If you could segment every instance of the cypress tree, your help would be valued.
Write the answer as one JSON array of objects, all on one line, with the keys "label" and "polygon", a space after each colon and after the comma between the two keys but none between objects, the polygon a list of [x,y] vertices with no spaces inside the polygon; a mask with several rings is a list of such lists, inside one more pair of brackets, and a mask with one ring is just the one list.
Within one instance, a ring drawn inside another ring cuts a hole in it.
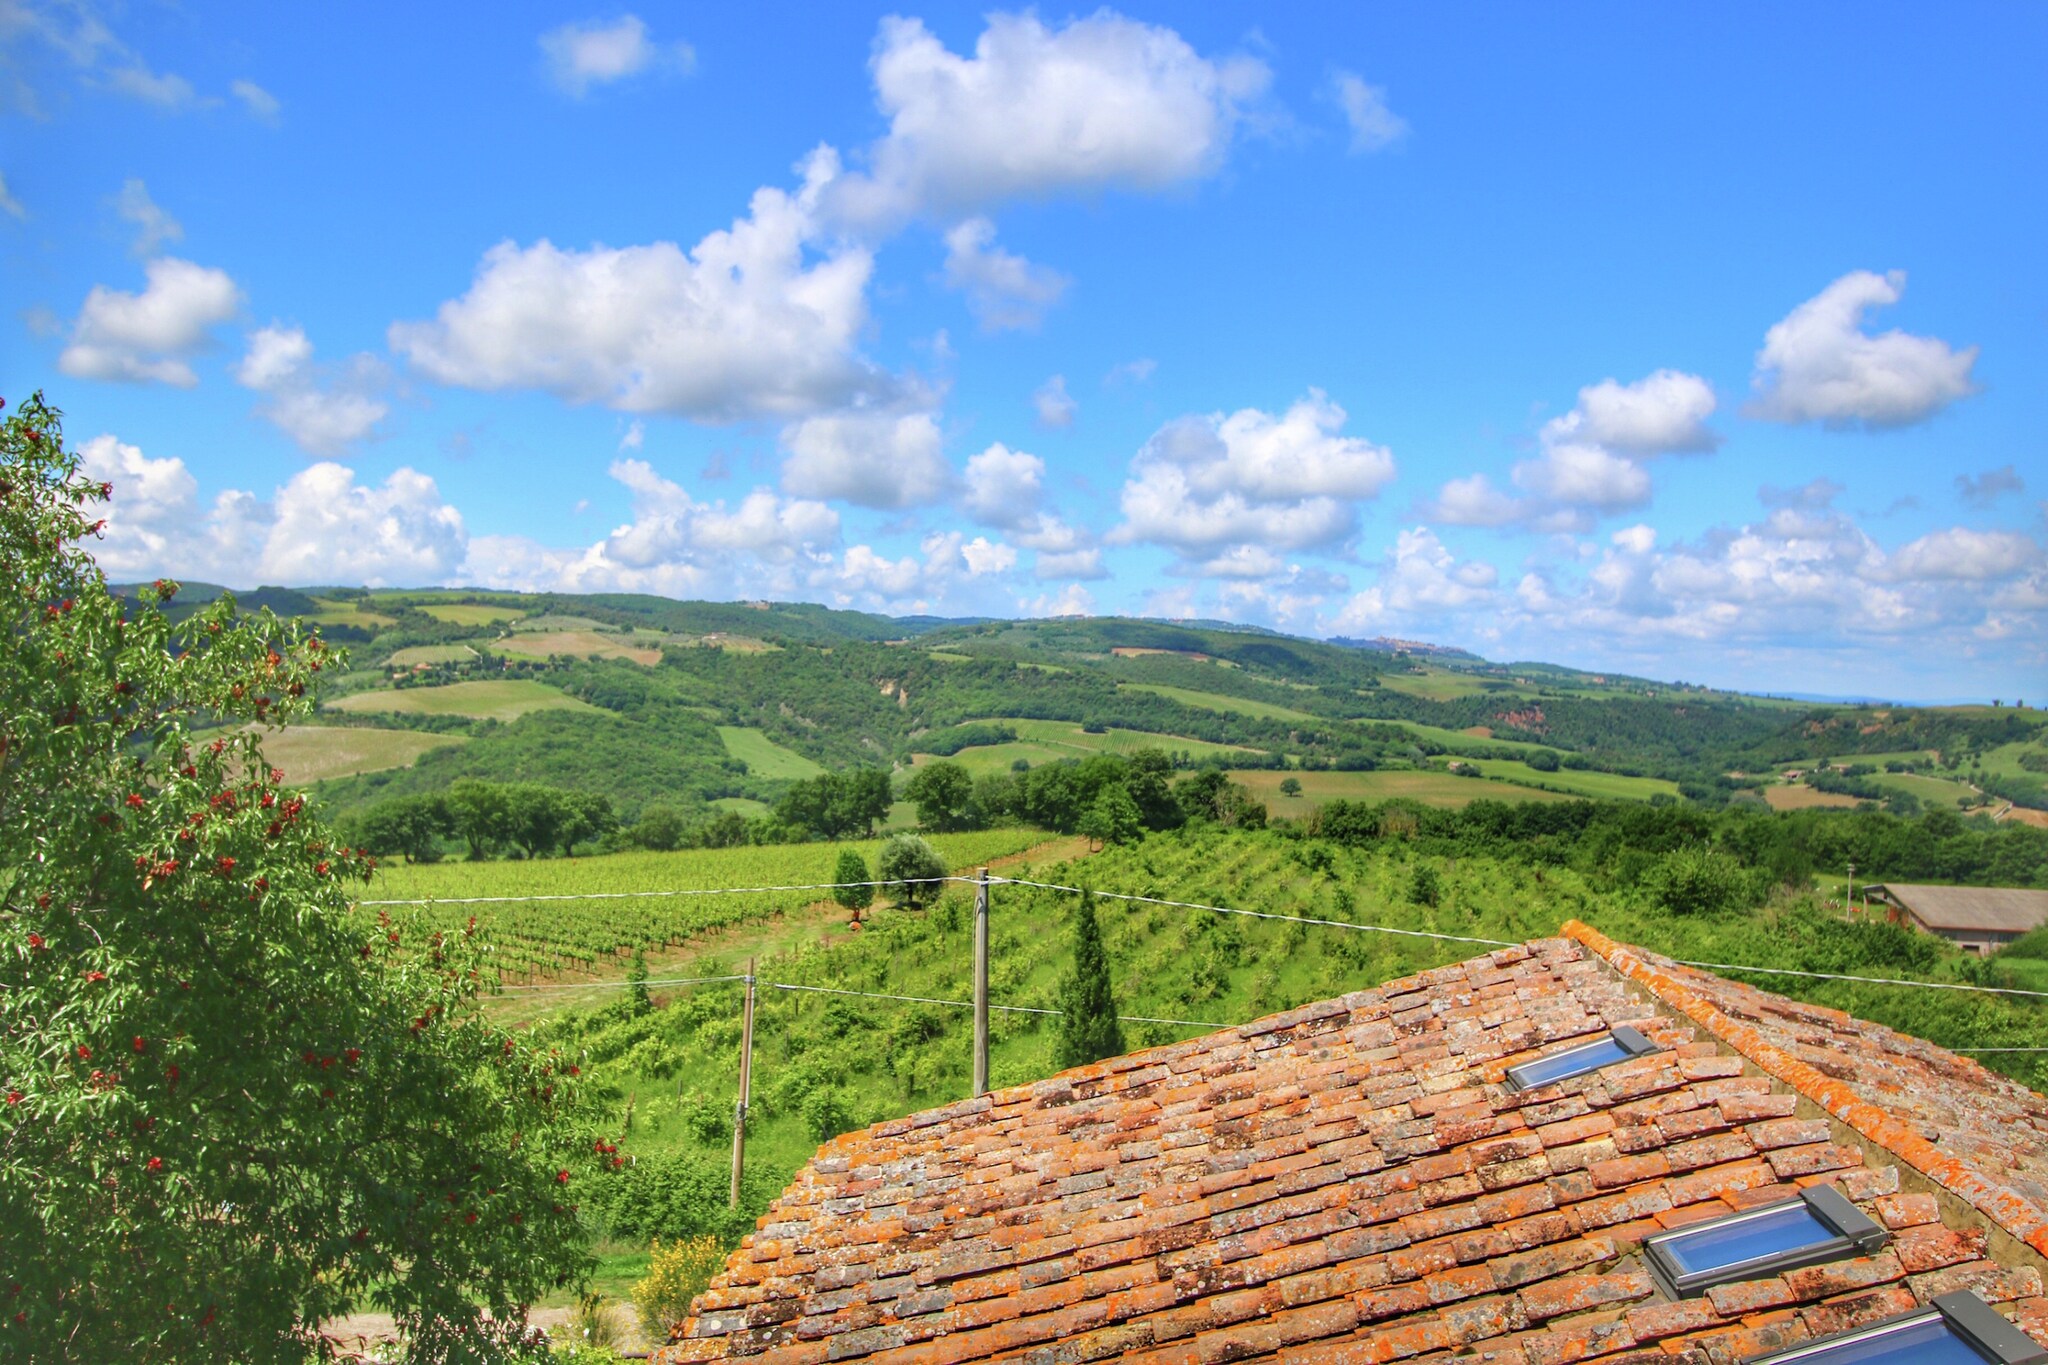
[{"label": "cypress tree", "polygon": [[843,848],[839,854],[833,880],[840,884],[833,892],[834,899],[842,906],[857,913],[871,904],[874,897],[874,886],[859,884],[873,881],[870,870],[862,855],[854,848]]},{"label": "cypress tree", "polygon": [[1126,1049],[1112,992],[1109,966],[1095,914],[1093,896],[1085,891],[1073,921],[1074,964],[1060,984],[1058,1005],[1063,1010],[1056,1042],[1057,1065],[1063,1069],[1122,1054]]}]

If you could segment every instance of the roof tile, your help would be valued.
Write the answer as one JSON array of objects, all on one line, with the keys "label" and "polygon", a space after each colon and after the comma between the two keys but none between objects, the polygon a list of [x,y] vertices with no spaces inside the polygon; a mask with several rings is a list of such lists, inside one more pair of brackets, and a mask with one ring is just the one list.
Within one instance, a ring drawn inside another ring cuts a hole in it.
[{"label": "roof tile", "polygon": [[[1155,1049],[874,1127],[827,1143],[731,1259],[661,1360],[872,1361],[884,1364],[1278,1361],[1724,1362],[1897,1312],[1953,1288],[1975,1287],[2048,1341],[2048,1306],[2037,1264],[1996,1265],[1978,1215],[2021,1237],[2037,1225],[2048,1158],[2048,1103],[1916,1040],[1668,964],[1575,927],[1570,938],[1538,941],[1173,1046]],[[1775,1200],[1826,1180],[1895,1234],[1879,1252],[1669,1301],[1642,1266],[1641,1239],[1666,1228]],[[1630,1020],[1664,1050],[1529,1092],[1505,1089],[1504,1066],[1593,1035]],[[1931,1179],[1942,1193],[1900,1193],[1900,1164]],[[1997,1146],[2014,1121],[2029,1125],[2008,1159]]]}]

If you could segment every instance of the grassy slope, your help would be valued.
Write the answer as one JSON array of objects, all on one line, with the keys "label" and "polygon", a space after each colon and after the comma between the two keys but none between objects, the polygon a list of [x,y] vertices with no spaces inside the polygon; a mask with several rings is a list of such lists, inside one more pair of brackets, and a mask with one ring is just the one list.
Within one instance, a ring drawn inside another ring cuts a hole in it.
[{"label": "grassy slope", "polygon": [[[1249,787],[1276,817],[1293,818],[1334,799],[1380,801],[1400,797],[1443,808],[1461,807],[1480,798],[1508,801],[1555,801],[1572,799],[1560,793],[1543,791],[1480,778],[1469,778],[1431,770],[1377,770],[1368,772],[1244,770],[1231,773],[1232,779]],[[1278,786],[1290,778],[1301,785],[1300,797],[1281,796]]]},{"label": "grassy slope", "polygon": [[1632,777],[1595,771],[1563,769],[1553,772],[1541,772],[1520,761],[1489,759],[1466,760],[1489,776],[1593,798],[1644,801],[1657,794],[1666,794],[1676,799],[1679,795],[1677,783],[1662,779]]},{"label": "grassy slope", "polygon": [[357,692],[328,703],[333,709],[357,712],[405,712],[436,715],[457,715],[508,722],[530,712],[547,709],[595,712],[599,709],[535,680],[512,679],[463,682],[443,686]]},{"label": "grassy slope", "polygon": [[825,771],[817,763],[775,743],[757,728],[717,726],[718,733],[728,753],[746,764],[751,775],[768,779],[806,779]]},{"label": "grassy slope", "polygon": [[525,613],[516,607],[476,604],[427,602],[420,604],[418,609],[434,619],[455,624],[480,626],[516,620]]},{"label": "grassy slope", "polygon": [[302,784],[361,773],[411,766],[420,755],[434,749],[466,742],[466,737],[413,731],[327,726],[294,726],[266,733],[261,744],[267,762],[284,771],[290,783]]},{"label": "grassy slope", "polygon": [[1120,685],[1124,690],[1156,694],[1193,706],[1226,713],[1236,713],[1255,717],[1316,723],[1322,723],[1319,718],[1309,713],[1261,701],[1164,685],[1126,682]]}]

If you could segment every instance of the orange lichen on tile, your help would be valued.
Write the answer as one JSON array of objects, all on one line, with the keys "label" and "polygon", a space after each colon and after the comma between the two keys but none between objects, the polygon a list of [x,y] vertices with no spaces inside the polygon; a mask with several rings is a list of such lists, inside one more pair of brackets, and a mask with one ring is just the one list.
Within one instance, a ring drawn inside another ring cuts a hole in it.
[{"label": "orange lichen on tile", "polygon": [[[759,1359],[765,1365],[861,1360],[903,1365],[988,1361],[1215,1365],[1227,1361],[1719,1361],[1876,1320],[1955,1288],[1975,1288],[2039,1336],[2048,1315],[2040,1274],[1991,1262],[1981,1230],[1944,1224],[1938,1200],[1900,1190],[1898,1172],[1794,1109],[1818,1078],[1866,1108],[1849,1083],[1823,1075],[1754,1022],[1785,1002],[1755,992],[1727,1009],[1696,981],[1582,931],[1507,949],[1185,1042],[1113,1059],[845,1135],[822,1147],[731,1258],[659,1362]],[[1644,1268],[1645,1236],[1796,1193],[1827,1181],[1893,1235],[1880,1251],[1671,1301]],[[1507,1065],[1594,1037],[1627,1022],[1660,1048],[1584,1076],[1517,1093],[1501,1083]],[[1866,1026],[1831,1013],[1793,1015],[1817,1037]],[[1882,1133],[1931,1145],[1900,1122]],[[1977,1152],[1964,1146],[1948,1159],[1968,1168]]]},{"label": "orange lichen on tile", "polygon": [[1801,1004],[1620,944],[1575,919],[1560,930],[1771,1074],[2043,1254],[2048,1254],[2048,1100],[1959,1055],[1825,1007]]}]

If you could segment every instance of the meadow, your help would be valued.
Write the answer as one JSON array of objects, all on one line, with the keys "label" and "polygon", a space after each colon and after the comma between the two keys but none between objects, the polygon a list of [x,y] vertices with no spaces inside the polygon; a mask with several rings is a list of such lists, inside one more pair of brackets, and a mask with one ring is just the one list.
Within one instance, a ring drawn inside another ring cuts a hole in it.
[{"label": "meadow", "polygon": [[[1230,773],[1232,779],[1250,788],[1276,818],[1295,818],[1332,800],[1379,801],[1400,797],[1441,808],[1461,807],[1481,798],[1506,801],[1560,801],[1573,799],[1561,793],[1517,786],[1484,778],[1461,777],[1439,770],[1383,769],[1365,772],[1273,770],[1241,770]],[[1302,788],[1298,796],[1290,797],[1280,794],[1280,783],[1292,779]]]},{"label": "meadow", "polygon": [[1307,712],[1255,700],[1164,685],[1125,682],[1120,684],[1121,690],[1148,693],[1169,698],[1188,705],[1221,712],[1247,715],[1252,717],[1315,723],[1321,723],[1321,719]]},{"label": "meadow", "polygon": [[595,712],[598,708],[542,683],[527,679],[505,679],[462,682],[439,686],[356,692],[326,702],[331,709],[359,713],[397,712],[430,715],[454,715],[508,722],[536,710],[557,710]]},{"label": "meadow", "polygon": [[1858,798],[1844,794],[1823,792],[1802,784],[1774,783],[1763,788],[1763,797],[1771,809],[1781,811],[1825,807],[1849,808],[1858,805]]},{"label": "meadow", "polygon": [[1518,783],[1595,799],[1645,801],[1659,794],[1679,799],[1678,783],[1663,779],[1636,777],[1590,770],[1562,768],[1550,772],[1538,771],[1522,761],[1480,758],[1463,760],[1487,775]]},{"label": "meadow", "polygon": [[508,653],[529,657],[571,656],[625,659],[648,667],[660,663],[659,637],[649,640],[627,635],[583,629],[544,632],[519,631],[494,642],[492,647]]},{"label": "meadow", "polygon": [[408,668],[418,665],[432,665],[471,662],[479,657],[475,649],[463,644],[414,646],[398,649],[386,658],[387,667]]},{"label": "meadow", "polygon": [[517,607],[481,604],[436,602],[422,602],[417,609],[436,620],[448,623],[469,626],[485,626],[518,620],[525,613]]},{"label": "meadow", "polygon": [[728,754],[746,764],[750,775],[771,780],[791,779],[798,780],[814,777],[826,770],[821,765],[771,740],[758,728],[720,725],[715,728]]},{"label": "meadow", "polygon": [[264,731],[261,746],[266,760],[295,784],[411,766],[424,752],[466,742],[466,737],[405,730],[307,725]]}]

